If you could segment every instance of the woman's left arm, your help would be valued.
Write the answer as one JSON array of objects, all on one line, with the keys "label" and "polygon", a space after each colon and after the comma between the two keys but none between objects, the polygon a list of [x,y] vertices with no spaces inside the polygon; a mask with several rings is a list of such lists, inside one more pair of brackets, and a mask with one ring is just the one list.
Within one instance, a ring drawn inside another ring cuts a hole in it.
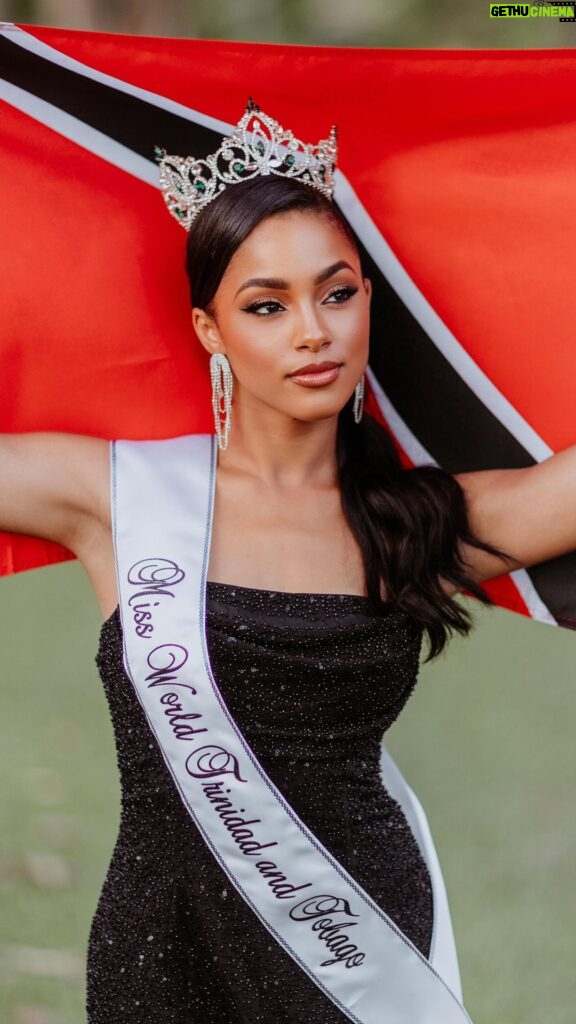
[{"label": "woman's left arm", "polygon": [[576,444],[531,467],[519,469],[492,470],[455,474],[455,478],[465,491],[471,528],[475,535],[512,557],[515,564],[509,564],[498,558],[466,545],[463,551],[465,560],[471,568],[473,577],[480,582],[514,569],[533,565],[576,549]]}]

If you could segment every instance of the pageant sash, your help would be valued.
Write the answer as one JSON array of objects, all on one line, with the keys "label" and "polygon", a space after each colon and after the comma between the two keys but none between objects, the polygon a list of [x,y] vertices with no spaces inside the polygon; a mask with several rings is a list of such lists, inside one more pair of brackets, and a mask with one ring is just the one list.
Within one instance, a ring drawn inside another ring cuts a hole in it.
[{"label": "pageant sash", "polygon": [[430,963],[310,832],[264,772],[225,706],[210,667],[205,634],[205,599],[217,459],[216,440],[207,434],[161,441],[113,443],[111,448],[113,522],[126,669],[182,800],[205,841],[234,886],[271,934],[348,1018],[360,1024],[460,1024],[471,1021],[460,1002],[456,958],[442,878],[423,812],[389,757],[383,753],[382,770],[386,785],[402,804],[427,861],[434,884],[435,934]]}]

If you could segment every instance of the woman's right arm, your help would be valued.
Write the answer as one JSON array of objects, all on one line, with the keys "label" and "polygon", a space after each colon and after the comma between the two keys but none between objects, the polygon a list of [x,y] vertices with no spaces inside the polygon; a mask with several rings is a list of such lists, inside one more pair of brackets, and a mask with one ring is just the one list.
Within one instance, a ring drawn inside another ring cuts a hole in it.
[{"label": "woman's right arm", "polygon": [[31,535],[60,543],[76,553],[82,546],[85,537],[97,525],[110,529],[109,498],[109,446],[107,441],[80,435],[56,433],[28,433],[24,434],[0,434],[0,530]]}]

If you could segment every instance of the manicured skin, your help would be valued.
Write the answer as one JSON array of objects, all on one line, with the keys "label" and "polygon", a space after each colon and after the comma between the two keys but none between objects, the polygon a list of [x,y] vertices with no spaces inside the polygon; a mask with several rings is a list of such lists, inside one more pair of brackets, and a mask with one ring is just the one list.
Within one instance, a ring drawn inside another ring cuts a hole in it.
[{"label": "manicured skin", "polygon": [[[315,213],[291,211],[262,221],[237,251],[227,269],[214,300],[214,316],[195,308],[192,315],[197,335],[207,351],[227,354],[235,377],[230,447],[219,454],[213,536],[208,579],[282,591],[365,594],[361,554],[342,513],[336,475],[335,448],[337,417],[363,373],[368,355],[370,282],[362,276],[357,254],[342,231],[326,218]],[[116,608],[117,595],[110,522],[108,441],[75,435],[38,433],[0,436],[0,528],[56,541],[73,550],[87,571],[105,618]],[[517,560],[512,566],[473,548],[463,550],[473,576],[481,582],[514,568],[529,566],[576,549],[576,444],[531,468],[464,473],[456,477],[465,490],[473,532]],[[300,368],[325,362],[337,363],[337,372],[326,373],[324,379],[292,376]]]}]

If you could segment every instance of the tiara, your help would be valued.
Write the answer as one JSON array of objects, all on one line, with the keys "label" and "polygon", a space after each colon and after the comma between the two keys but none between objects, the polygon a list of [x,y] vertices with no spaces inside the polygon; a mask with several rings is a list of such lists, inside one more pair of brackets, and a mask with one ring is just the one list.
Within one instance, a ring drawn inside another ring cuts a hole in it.
[{"label": "tiara", "polygon": [[224,137],[219,150],[203,159],[170,155],[163,149],[155,147],[155,157],[160,169],[160,188],[169,211],[187,231],[196,216],[227,187],[261,175],[273,174],[298,180],[317,190],[331,200],[334,189],[334,174],[337,156],[336,126],[332,128],[328,139],[319,141],[317,145],[306,144],[295,138],[292,132],[284,129],[277,121],[262,112],[254,102],[250,100],[231,137]]}]

